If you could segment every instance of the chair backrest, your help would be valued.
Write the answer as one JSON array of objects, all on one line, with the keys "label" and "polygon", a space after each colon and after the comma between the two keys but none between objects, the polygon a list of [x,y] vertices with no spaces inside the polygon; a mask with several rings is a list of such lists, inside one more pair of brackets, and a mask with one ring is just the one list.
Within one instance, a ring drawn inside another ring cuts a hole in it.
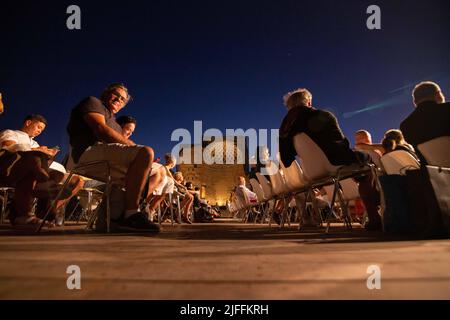
[{"label": "chair backrest", "polygon": [[332,173],[336,172],[339,166],[335,166],[331,164],[325,154],[320,148],[309,136],[304,133],[301,133],[293,137],[294,146],[298,156],[301,160],[301,164],[305,178],[310,181],[326,177]]},{"label": "chair backrest", "polygon": [[297,161],[294,161],[291,165],[291,166],[287,168],[283,168],[283,169],[286,185],[289,191],[295,191],[300,189],[306,186],[307,182],[304,176],[303,171]]},{"label": "chair backrest", "polygon": [[258,200],[258,202],[263,202],[267,200],[265,197],[264,192],[261,186],[257,180],[253,178],[251,180],[250,178],[250,183],[254,192],[256,193]]},{"label": "chair backrest", "polygon": [[273,196],[272,188],[269,182],[266,178],[266,177],[260,174],[261,173],[256,173],[257,178],[261,186],[264,193],[264,197],[268,200],[272,198]]},{"label": "chair backrest", "polygon": [[400,175],[404,175],[406,170],[411,169],[419,169],[420,165],[416,159],[408,152],[403,150],[399,150],[391,152],[386,154],[381,157],[381,162],[385,171],[389,175],[393,175],[395,174]]},{"label": "chair backrest", "polygon": [[444,167],[450,167],[450,136],[442,136],[444,137],[439,137],[418,145],[417,147],[420,152],[424,157],[429,165],[439,166]]},{"label": "chair backrest", "polygon": [[269,176],[270,181],[272,186],[272,190],[275,195],[280,195],[284,194],[288,192],[284,179],[284,178],[281,173],[281,170],[280,170],[274,174]]},{"label": "chair backrest", "polygon": [[284,178],[282,174],[282,168],[279,160],[278,163],[271,161],[265,166],[268,170],[270,182],[272,187],[272,192],[276,195],[280,195],[286,193],[287,193],[287,188],[285,184]]}]

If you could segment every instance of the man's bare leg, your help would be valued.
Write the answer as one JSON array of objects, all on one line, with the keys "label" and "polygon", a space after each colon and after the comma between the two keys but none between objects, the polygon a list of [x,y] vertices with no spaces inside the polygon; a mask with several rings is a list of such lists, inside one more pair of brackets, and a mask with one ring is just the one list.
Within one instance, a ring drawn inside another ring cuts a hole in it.
[{"label": "man's bare leg", "polygon": [[137,210],[139,206],[139,201],[145,186],[146,181],[150,173],[154,157],[154,153],[152,148],[148,147],[141,148],[136,157],[130,165],[127,172],[126,181],[126,210]]},{"label": "man's bare leg", "polygon": [[146,198],[147,203],[149,203],[152,197],[154,191],[159,184],[160,184],[164,177],[163,176],[158,169],[155,174],[150,177],[149,180],[148,190]]}]

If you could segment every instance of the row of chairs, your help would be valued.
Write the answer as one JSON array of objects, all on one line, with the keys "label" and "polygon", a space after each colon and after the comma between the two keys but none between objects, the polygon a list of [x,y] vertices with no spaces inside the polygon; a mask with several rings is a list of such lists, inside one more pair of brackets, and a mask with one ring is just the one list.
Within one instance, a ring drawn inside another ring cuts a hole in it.
[{"label": "row of chairs", "polygon": [[[342,213],[343,220],[347,228],[351,230],[351,220],[347,206],[350,197],[344,195],[343,188],[350,185],[353,195],[357,185],[350,179],[368,174],[373,168],[369,165],[354,165],[336,166],[331,164],[325,154],[311,138],[305,134],[302,133],[294,137],[294,145],[301,162],[301,167],[297,161],[294,161],[290,167],[285,168],[280,161],[279,171],[273,163],[268,166],[269,179],[257,172],[257,181],[253,179],[250,180],[252,187],[258,198],[257,206],[264,207],[270,211],[273,207],[274,201],[281,201],[283,209],[281,215],[281,227],[286,220],[290,225],[292,211],[289,206],[288,198],[296,197],[299,217],[305,212],[309,201],[314,205],[313,196],[313,189],[318,188],[327,187],[330,195],[329,199],[332,209],[337,200],[343,212]],[[249,203],[239,203],[234,206],[245,210],[253,205]],[[330,225],[330,220],[327,219],[327,227],[326,232],[328,232]],[[301,221],[298,228],[302,227]],[[269,225],[271,215],[269,213]]]},{"label": "row of chairs", "polygon": [[[257,174],[258,180],[254,179],[249,180],[258,198],[256,206],[270,210],[274,206],[264,205],[270,201],[275,200],[285,201],[291,194],[306,193],[303,206],[298,206],[301,210],[305,209],[313,187],[323,185],[327,193],[329,202],[333,205],[337,196],[343,211],[344,223],[351,229],[350,218],[348,212],[348,204],[350,200],[359,199],[358,184],[351,178],[342,179],[348,174],[344,173],[349,168],[332,166],[324,154],[306,134],[300,134],[294,138],[294,145],[301,159],[302,167],[296,161],[288,168],[284,168],[281,163],[281,169],[269,175],[270,183],[262,174]],[[400,150],[380,156],[374,153],[371,155],[377,168],[373,173],[391,175],[395,174],[404,175],[407,170],[416,170],[420,168],[420,163],[408,152]],[[434,139],[418,146],[419,150],[429,164],[444,167],[450,167],[450,137],[446,136]],[[244,217],[248,217],[249,208],[256,205],[245,200],[232,204],[237,210],[244,210]],[[290,222],[289,206],[283,202],[282,226],[284,219]],[[357,175],[367,173],[367,168],[360,168],[353,171],[350,175]],[[333,185],[326,185],[333,181]],[[327,232],[329,227],[329,223],[327,223]],[[271,215],[269,213],[269,225]]]}]

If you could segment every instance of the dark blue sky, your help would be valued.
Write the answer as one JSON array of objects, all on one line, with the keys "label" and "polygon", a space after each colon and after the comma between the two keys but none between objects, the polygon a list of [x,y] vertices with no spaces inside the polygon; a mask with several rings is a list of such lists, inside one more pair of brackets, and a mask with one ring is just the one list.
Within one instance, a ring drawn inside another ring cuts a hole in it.
[{"label": "dark blue sky", "polygon": [[[410,96],[413,84],[423,80],[436,80],[450,97],[450,4],[449,0],[413,1],[242,1],[59,1],[55,3],[44,1],[2,1],[0,5],[0,90],[3,94],[7,112],[0,118],[0,129],[20,126],[22,118],[29,113],[42,113],[50,122],[47,129],[37,140],[43,145],[61,145],[66,152],[68,141],[65,129],[71,108],[87,95],[99,95],[107,83],[124,82],[135,99],[120,113],[134,115],[138,120],[135,142],[153,146],[158,156],[170,151],[176,143],[170,141],[171,132],[178,127],[192,130],[194,120],[203,120],[203,128],[277,128],[286,112],[281,99],[287,91],[299,87],[308,87],[313,94],[313,105],[335,112],[346,135],[353,141],[353,132],[363,127],[372,132],[375,141],[379,141],[387,129],[398,128],[399,124],[413,109]],[[71,31],[66,28],[66,8],[71,4],[80,5],[82,13],[82,31]],[[380,5],[382,12],[382,30],[371,31],[366,28],[366,8],[372,4]],[[375,105],[381,108],[347,117],[349,113]]]}]

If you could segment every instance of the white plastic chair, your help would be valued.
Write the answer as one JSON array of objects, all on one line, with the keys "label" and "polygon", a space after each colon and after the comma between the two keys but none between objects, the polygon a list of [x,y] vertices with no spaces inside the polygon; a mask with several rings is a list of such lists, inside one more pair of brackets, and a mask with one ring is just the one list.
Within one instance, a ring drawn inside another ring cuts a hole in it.
[{"label": "white plastic chair", "polygon": [[306,191],[305,188],[307,188],[308,184],[304,176],[303,171],[298,162],[294,161],[288,168],[283,168],[284,176],[286,184],[286,186],[290,192]]},{"label": "white plastic chair", "polygon": [[398,151],[393,151],[386,154],[381,157],[381,161],[384,169],[387,175],[406,175],[405,170],[410,170],[419,169],[420,165],[418,161],[408,152],[403,150],[396,150]]},{"label": "white plastic chair", "polygon": [[[332,165],[325,154],[315,142],[304,132],[293,137],[293,141],[295,149],[301,161],[301,165],[305,179],[310,183],[310,190],[306,196],[304,210],[306,210],[306,202],[313,188],[330,185],[334,185],[331,201],[332,207],[337,197],[340,201],[343,210],[344,222],[347,228],[351,230],[351,219],[348,213],[348,209],[343,199],[339,185],[339,181],[352,177],[361,176],[370,172],[372,168],[368,165],[362,166],[358,164],[344,165]],[[330,224],[328,221],[326,232],[329,230]]]},{"label": "white plastic chair", "polygon": [[429,165],[444,167],[450,167],[450,136],[442,136],[444,137],[439,137],[418,145],[417,147],[420,152],[424,157]]},{"label": "white plastic chair", "polygon": [[256,173],[256,176],[259,182],[264,193],[264,195],[265,199],[269,200],[272,199],[274,194],[273,193],[272,188],[269,182],[264,175],[260,174],[261,173]]}]

